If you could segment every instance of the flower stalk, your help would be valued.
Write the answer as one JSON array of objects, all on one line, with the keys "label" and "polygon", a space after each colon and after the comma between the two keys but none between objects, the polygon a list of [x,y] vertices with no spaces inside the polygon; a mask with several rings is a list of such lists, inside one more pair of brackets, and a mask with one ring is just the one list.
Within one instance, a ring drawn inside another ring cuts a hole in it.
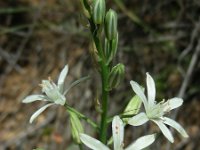
[{"label": "flower stalk", "polygon": [[98,32],[99,28],[97,29],[96,30],[96,26],[92,20],[90,20],[90,24],[91,26],[90,31],[91,29],[92,37],[93,39],[99,55],[100,59],[98,63],[99,63],[100,69],[101,78],[102,88],[102,102],[101,100],[102,106],[102,110],[100,126],[100,140],[104,143],[106,142],[107,136],[107,116],[108,102],[109,92],[107,90],[108,85],[109,71],[110,70],[108,65],[106,63],[105,57],[102,49],[102,45],[100,41],[100,36],[99,38]]},{"label": "flower stalk", "polygon": [[98,131],[99,131],[99,128],[97,124],[93,121],[87,117],[86,116],[75,109],[66,104],[65,105],[66,110],[68,110],[74,113],[82,119],[84,120],[89,124],[95,129]]}]

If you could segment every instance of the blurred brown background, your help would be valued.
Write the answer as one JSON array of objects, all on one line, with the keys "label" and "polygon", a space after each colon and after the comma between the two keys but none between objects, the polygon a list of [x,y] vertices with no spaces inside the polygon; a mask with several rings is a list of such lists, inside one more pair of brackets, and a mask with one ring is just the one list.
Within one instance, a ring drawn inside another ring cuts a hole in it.
[{"label": "blurred brown background", "polygon": [[[0,3],[0,149],[30,150],[38,147],[50,150],[57,150],[69,149],[73,145],[70,135],[70,128],[66,111],[61,107],[54,107],[50,108],[37,119],[33,124],[29,124],[29,119],[32,113],[45,103],[37,102],[30,104],[22,104],[21,101],[26,96],[35,93],[40,93],[40,88],[38,84],[49,76],[56,81],[58,74],[65,64],[69,64],[70,71],[66,81],[69,83],[83,76],[89,75],[93,78],[85,82],[72,89],[67,96],[67,103],[90,117],[98,120],[99,116],[94,110],[95,98],[100,91],[96,90],[100,86],[99,77],[91,60],[89,53],[90,32],[81,25],[79,0],[1,0]],[[118,12],[119,26],[119,47],[117,56],[115,62],[120,62],[125,64],[126,68],[126,73],[125,78],[120,87],[113,91],[110,96],[110,115],[116,114],[123,110],[128,101],[134,94],[129,84],[129,80],[135,80],[144,85],[145,81],[145,73],[148,72],[153,76],[156,82],[158,100],[179,96],[183,97],[185,101],[184,105],[177,112],[177,119],[184,127],[190,135],[190,139],[181,139],[175,131],[175,142],[170,149],[162,135],[153,145],[152,149],[196,150],[200,149],[200,122],[199,118],[200,112],[200,80],[199,76],[200,72],[199,54],[200,50],[200,0],[168,0],[164,1],[154,0],[107,0],[107,8],[111,7]],[[125,144],[139,136],[147,133],[148,125],[140,128],[127,127]],[[85,126],[87,134],[92,134],[93,132],[89,126]],[[154,126],[150,129],[154,130]]]}]

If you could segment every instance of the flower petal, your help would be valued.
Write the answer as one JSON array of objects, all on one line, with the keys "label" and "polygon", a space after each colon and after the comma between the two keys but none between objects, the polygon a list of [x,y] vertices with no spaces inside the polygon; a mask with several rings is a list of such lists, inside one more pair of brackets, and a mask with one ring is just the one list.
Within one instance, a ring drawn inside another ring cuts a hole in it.
[{"label": "flower petal", "polygon": [[124,126],[122,120],[118,117],[120,116],[115,116],[112,122],[112,131],[114,143],[114,149],[117,150],[123,150],[123,146],[124,132]]},{"label": "flower petal", "polygon": [[68,73],[68,65],[65,65],[65,66],[62,70],[59,76],[58,81],[58,87],[60,92],[63,93],[64,91],[64,82],[66,77]]},{"label": "flower petal", "polygon": [[166,112],[170,112],[169,111],[181,106],[183,103],[183,99],[175,97],[176,98],[172,98],[168,100],[168,101],[163,104],[164,108],[165,113]]},{"label": "flower petal", "polygon": [[151,106],[153,106],[155,102],[156,89],[155,88],[155,83],[153,79],[149,74],[150,73],[146,73],[147,78],[146,76],[147,91],[148,99],[148,104]]},{"label": "flower petal", "polygon": [[178,131],[183,137],[188,138],[189,137],[185,130],[184,130],[182,126],[175,121],[169,118],[165,117],[164,118],[164,123],[172,127]]},{"label": "flower petal", "polygon": [[21,101],[24,103],[29,103],[40,100],[41,101],[51,101],[47,99],[49,98],[44,95],[31,95],[29,96],[28,96],[24,99]]},{"label": "flower petal", "polygon": [[155,135],[157,134],[153,134],[151,135],[147,135],[139,138],[133,143],[124,150],[140,150],[145,148],[152,144],[155,140]]},{"label": "flower petal", "polygon": [[49,103],[51,104],[48,104],[42,107],[35,112],[31,117],[29,122],[32,123],[34,119],[40,115],[45,109],[52,105],[54,105],[54,103]]},{"label": "flower petal", "polygon": [[128,124],[135,126],[139,126],[144,124],[145,123],[149,120],[146,114],[142,112],[143,113],[140,113],[133,117],[128,120]]},{"label": "flower petal", "polygon": [[99,141],[85,134],[80,134],[80,138],[83,143],[87,146],[93,150],[109,150],[109,148]]},{"label": "flower petal", "polygon": [[145,109],[146,109],[148,105],[147,104],[147,100],[146,96],[145,96],[143,91],[138,83],[134,81],[130,81],[130,83],[134,92],[139,96],[143,103],[145,107]]},{"label": "flower petal", "polygon": [[163,122],[162,120],[151,120],[153,121],[157,124],[164,135],[172,144],[174,141],[174,139],[170,131]]}]

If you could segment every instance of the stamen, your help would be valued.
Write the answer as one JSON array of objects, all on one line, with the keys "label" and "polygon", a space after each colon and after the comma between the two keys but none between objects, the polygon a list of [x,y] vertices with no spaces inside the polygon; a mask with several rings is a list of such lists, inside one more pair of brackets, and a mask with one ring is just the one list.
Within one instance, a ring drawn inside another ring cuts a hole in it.
[{"label": "stamen", "polygon": [[48,79],[52,85],[54,83],[51,77],[49,75]]}]

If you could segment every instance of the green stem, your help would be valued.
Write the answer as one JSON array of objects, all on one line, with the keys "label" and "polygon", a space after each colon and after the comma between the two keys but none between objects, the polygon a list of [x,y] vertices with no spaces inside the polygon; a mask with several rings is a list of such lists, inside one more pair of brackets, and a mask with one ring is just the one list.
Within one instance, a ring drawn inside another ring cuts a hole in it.
[{"label": "green stem", "polygon": [[83,150],[83,148],[82,144],[79,144],[79,149],[82,150]]},{"label": "green stem", "polygon": [[109,70],[108,66],[107,66],[104,64],[102,64],[101,69],[102,67],[102,72],[101,76],[102,80],[102,112],[101,117],[100,132],[100,140],[104,143],[106,143],[107,137],[107,118],[108,102],[108,96],[109,92],[107,91],[108,83],[108,74]]},{"label": "green stem", "polygon": [[87,117],[81,113],[79,112],[75,109],[71,107],[66,104],[65,105],[66,109],[71,111],[78,115],[80,118],[84,120],[88,123],[98,131],[99,131],[99,128],[97,124]]},{"label": "green stem", "polygon": [[106,65],[106,60],[105,56],[103,52],[100,35],[98,33],[100,26],[96,26],[91,19],[90,21],[89,19],[90,25],[91,28],[90,28],[92,35],[93,39],[100,57],[99,64],[101,68],[100,75],[101,73],[102,90],[102,110],[100,126],[100,138],[101,142],[106,143],[107,137],[107,118],[108,102],[108,98],[109,92],[107,91],[108,83],[109,67],[110,66]]}]

